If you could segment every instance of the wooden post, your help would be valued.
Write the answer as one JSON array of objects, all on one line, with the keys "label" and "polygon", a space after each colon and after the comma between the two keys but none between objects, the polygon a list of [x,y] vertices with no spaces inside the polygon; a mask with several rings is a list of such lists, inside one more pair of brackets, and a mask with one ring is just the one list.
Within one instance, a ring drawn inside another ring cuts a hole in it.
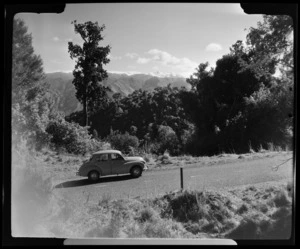
[{"label": "wooden post", "polygon": [[183,169],[184,168],[180,167],[180,171],[181,181],[181,190],[183,190]]}]

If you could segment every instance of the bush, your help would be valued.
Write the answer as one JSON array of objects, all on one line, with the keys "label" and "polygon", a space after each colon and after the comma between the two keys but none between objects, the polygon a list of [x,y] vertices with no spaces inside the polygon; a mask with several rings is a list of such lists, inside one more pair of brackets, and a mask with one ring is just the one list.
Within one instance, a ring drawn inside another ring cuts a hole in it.
[{"label": "bush", "polygon": [[139,145],[139,141],[137,137],[135,136],[130,135],[126,132],[125,134],[120,134],[116,133],[112,134],[108,137],[109,142],[110,142],[112,147],[125,153],[129,153],[132,149],[136,149]]},{"label": "bush", "polygon": [[63,119],[58,119],[56,120],[52,120],[48,125],[46,130],[51,136],[50,142],[54,145],[56,149],[65,148],[67,152],[71,153],[80,154],[84,154],[88,152],[98,150],[102,148],[102,143],[96,140],[91,138],[92,137],[88,132],[89,127],[83,127],[76,123],[71,122],[71,124]]},{"label": "bush", "polygon": [[171,155],[178,155],[180,151],[180,146],[179,141],[175,132],[171,127],[167,126],[160,125],[158,129],[158,137],[157,142],[158,146],[156,149],[156,151],[153,151],[154,153],[161,154],[165,152],[166,150],[170,152]]}]

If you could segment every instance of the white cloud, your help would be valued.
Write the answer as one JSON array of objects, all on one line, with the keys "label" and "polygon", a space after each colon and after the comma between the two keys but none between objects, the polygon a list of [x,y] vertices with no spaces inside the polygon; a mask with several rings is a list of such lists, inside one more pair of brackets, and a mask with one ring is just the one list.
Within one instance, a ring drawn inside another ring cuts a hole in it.
[{"label": "white cloud", "polygon": [[60,41],[60,39],[56,36],[51,39],[56,42]]},{"label": "white cloud", "polygon": [[216,43],[211,43],[207,45],[205,49],[207,51],[215,52],[219,51],[223,49],[221,45]]},{"label": "white cloud", "polygon": [[176,65],[180,63],[180,59],[179,59],[164,51],[163,51],[156,49],[152,49],[147,52],[147,53],[151,55],[152,55],[152,60],[154,60],[160,62],[164,65]]},{"label": "white cloud", "polygon": [[60,60],[54,59],[49,61],[56,64],[60,64],[64,63]]},{"label": "white cloud", "polygon": [[127,68],[132,69],[136,69],[136,66],[130,65],[128,65]]},{"label": "white cloud", "polygon": [[136,53],[126,53],[125,56],[130,58],[133,59],[138,57],[139,55]]},{"label": "white cloud", "polygon": [[110,54],[107,56],[107,57],[112,60],[120,60],[123,58],[120,56],[114,56]]},{"label": "white cloud", "polygon": [[56,36],[52,38],[53,41],[58,42],[70,42],[74,40],[71,38],[66,38],[62,39],[64,38],[60,38]]},{"label": "white cloud", "polygon": [[159,69],[166,70],[166,68],[162,69],[161,67],[167,67],[167,69],[170,73],[168,74],[174,74],[181,75],[185,77],[187,77],[193,73],[198,65],[199,64],[185,57],[181,58],[178,58],[165,51],[164,51],[157,49],[152,49],[145,53],[151,56],[146,58],[139,57],[137,61],[137,63],[141,64],[145,64],[149,62],[157,63],[153,66],[154,71],[159,71]]},{"label": "white cloud", "polygon": [[152,58],[147,58],[139,57],[136,62],[139,64],[144,64],[148,63],[151,59]]},{"label": "white cloud", "polygon": [[[193,61],[186,57],[180,58],[176,57],[165,51],[154,48],[146,52],[145,53],[146,57],[141,57],[136,53],[131,53],[129,52],[124,55],[131,59],[136,59],[136,63],[142,65],[142,64],[153,63],[152,68],[154,70],[154,74],[163,75],[179,75],[183,77],[188,77],[194,73],[199,63]],[[125,73],[127,74],[140,73],[136,71],[131,71],[129,72],[118,72],[121,73]],[[127,67],[131,69],[137,68],[134,66]]]},{"label": "white cloud", "polygon": [[159,67],[158,66],[154,66],[152,69],[155,71],[159,71]]},{"label": "white cloud", "polygon": [[152,60],[156,61],[160,63],[165,66],[168,66],[177,68],[188,69],[192,68],[193,69],[197,67],[198,63],[195,62],[185,57],[181,58],[178,58],[172,55],[167,52],[156,49],[152,49],[147,52],[147,53],[151,55],[152,55]]},{"label": "white cloud", "polygon": [[157,70],[153,72],[148,73],[150,74],[149,75],[160,77],[165,77],[167,78],[170,77],[168,78],[173,77],[181,77],[186,78],[181,74],[177,74],[170,72],[162,72],[158,70]]},{"label": "white cloud", "polygon": [[125,71],[127,72],[123,71],[109,71],[109,73],[123,74],[130,75],[137,74],[141,74],[141,72],[137,71]]}]

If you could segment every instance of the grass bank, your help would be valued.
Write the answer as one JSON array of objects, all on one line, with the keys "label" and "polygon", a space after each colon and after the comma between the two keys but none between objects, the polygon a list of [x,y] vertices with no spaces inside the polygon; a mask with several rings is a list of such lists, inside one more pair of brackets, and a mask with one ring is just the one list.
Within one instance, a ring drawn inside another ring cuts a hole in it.
[{"label": "grass bank", "polygon": [[[36,218],[32,228],[30,236],[37,237],[88,238],[94,237],[99,238],[221,238],[244,239],[287,239],[291,236],[292,216],[292,194],[287,185],[281,183],[266,187],[251,186],[223,191],[193,191],[189,190],[167,193],[163,196],[149,199],[139,198],[112,199],[109,194],[103,195],[97,203],[89,203],[88,199],[79,204],[75,200],[63,198],[59,196],[51,195],[46,204],[37,204],[44,213]],[[23,212],[27,220],[31,216]]]}]

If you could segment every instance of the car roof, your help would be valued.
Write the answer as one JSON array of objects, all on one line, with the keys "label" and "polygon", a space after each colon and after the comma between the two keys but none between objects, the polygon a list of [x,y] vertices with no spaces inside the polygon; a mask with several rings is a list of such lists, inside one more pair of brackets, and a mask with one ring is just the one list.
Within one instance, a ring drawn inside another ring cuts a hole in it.
[{"label": "car roof", "polygon": [[94,153],[93,154],[93,155],[102,154],[109,154],[113,153],[122,154],[121,151],[115,150],[100,150],[102,151],[98,151]]}]

